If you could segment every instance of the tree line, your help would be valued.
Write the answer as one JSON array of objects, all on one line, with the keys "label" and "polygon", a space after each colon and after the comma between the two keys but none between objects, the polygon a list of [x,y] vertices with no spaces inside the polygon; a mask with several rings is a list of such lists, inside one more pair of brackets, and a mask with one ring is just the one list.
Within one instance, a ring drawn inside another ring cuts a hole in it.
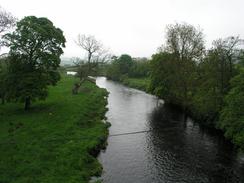
[{"label": "tree line", "polygon": [[168,25],[166,29],[166,36],[165,42],[152,57],[149,61],[143,62],[144,61],[136,62],[128,55],[123,55],[118,58],[113,59],[107,70],[107,78],[120,81],[125,77],[150,77],[149,92],[165,100],[165,102],[180,106],[182,107],[184,111],[205,125],[221,129],[224,131],[226,137],[230,139],[236,144],[244,149],[244,74],[244,59],[243,40],[238,37],[233,36],[213,41],[212,47],[207,50],[205,46],[204,35],[201,29],[186,23]]},{"label": "tree line", "polygon": [[132,58],[130,55],[126,54],[122,54],[121,56],[117,57],[118,56],[113,56],[111,59],[109,64],[107,64],[106,71],[106,75],[108,79],[111,79],[117,81],[123,81],[123,79],[128,77],[141,78],[149,77],[149,73],[150,69],[149,60],[146,58]]}]

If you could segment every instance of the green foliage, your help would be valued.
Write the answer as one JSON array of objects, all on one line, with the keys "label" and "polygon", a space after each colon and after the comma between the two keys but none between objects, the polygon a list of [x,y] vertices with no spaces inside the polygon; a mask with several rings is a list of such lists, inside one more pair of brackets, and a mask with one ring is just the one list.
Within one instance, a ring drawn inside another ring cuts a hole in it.
[{"label": "green foliage", "polygon": [[150,78],[151,79],[149,91],[157,96],[158,96],[165,99],[166,101],[170,101],[176,97],[172,95],[174,94],[170,92],[173,87],[174,81],[173,81],[176,71],[174,68],[176,64],[173,55],[166,52],[163,52],[158,54],[154,54],[150,63],[151,67],[151,71]]},{"label": "green foliage", "polygon": [[46,98],[47,94],[47,85],[55,85],[60,78],[57,68],[59,67],[60,61],[60,56],[63,52],[62,47],[66,46],[65,45],[65,40],[63,33],[60,29],[55,27],[51,21],[46,18],[38,18],[33,16],[29,16],[17,22],[17,27],[15,32],[4,35],[5,43],[10,49],[8,81],[8,91],[10,91],[8,95],[12,98],[16,100],[25,101],[26,105],[25,108],[28,109],[31,100],[40,99]]},{"label": "green foliage", "polygon": [[230,81],[233,76],[236,75],[237,71],[234,64],[236,60],[236,57],[239,57],[239,51],[234,48],[237,42],[233,42],[234,40],[238,41],[232,37],[222,40],[218,40],[214,42],[214,47],[210,50],[202,61],[198,66],[198,70],[197,87],[195,90],[192,105],[192,110],[195,117],[203,121],[212,123],[218,120],[219,114],[222,108],[224,96],[227,94],[231,87],[230,85]]},{"label": "green foliage", "polygon": [[123,74],[128,74],[130,71],[131,66],[132,68],[133,62],[133,61],[130,55],[124,54],[120,56],[117,61],[119,66],[120,72],[123,76]]},{"label": "green foliage", "polygon": [[106,75],[108,79],[113,79],[111,80],[119,81],[121,76],[119,64],[116,60],[113,60],[112,63],[107,66],[107,70]]},{"label": "green foliage", "polygon": [[107,72],[106,76],[107,74],[108,79],[111,79],[117,81],[121,80],[121,77],[124,75],[128,75],[133,64],[133,60],[132,60],[131,56],[124,54],[125,55],[121,55],[118,59],[117,57],[113,57],[113,59],[110,65],[108,67]]},{"label": "green foliage", "polygon": [[[159,54],[152,55],[150,76],[151,80],[149,91],[162,98],[167,102],[176,104],[182,107],[196,119],[206,125],[215,127],[216,125],[225,132],[225,136],[231,139],[237,145],[244,149],[244,100],[244,89],[243,52],[238,46],[241,41],[238,37],[229,37],[225,39],[221,39],[214,41],[213,48],[204,54],[204,46],[202,38],[202,32],[187,24],[170,25],[167,30],[166,44]],[[241,71],[238,75],[238,67]],[[223,107],[224,102],[225,106]]]},{"label": "green foliage", "polygon": [[197,70],[198,76],[196,79],[197,84],[193,94],[191,110],[194,117],[200,120],[206,122],[204,123],[210,125],[214,125],[213,123],[217,120],[219,112],[221,109],[223,102],[223,94],[221,93],[219,65],[218,60],[218,56],[214,51],[210,51],[208,54],[202,61],[198,66]]},{"label": "green foliage", "polygon": [[145,91],[148,91],[150,81],[149,78],[132,78],[127,77],[123,79],[122,82],[124,85],[134,88]]},{"label": "green foliage", "polygon": [[124,54],[123,56],[122,54],[119,58],[115,57],[114,56],[112,62],[108,65],[107,66],[107,71],[106,76],[110,79],[117,81],[124,81],[124,79],[129,78],[127,77],[136,78],[143,78],[148,77],[149,73],[149,68],[150,66],[148,61],[146,60],[148,59],[132,59],[131,56]]},{"label": "green foliage", "polygon": [[77,64],[77,72],[76,76],[81,80],[87,78],[89,74],[89,68],[90,68],[88,64],[87,63],[79,62],[81,63]]},{"label": "green foliage", "polygon": [[214,42],[214,47],[206,53],[204,51],[204,44],[202,32],[190,25],[186,24],[176,24],[168,26],[167,30],[166,43],[165,48],[160,53],[153,55],[151,62],[151,78],[150,91],[154,94],[165,99],[166,102],[173,103],[181,106],[195,118],[207,125],[215,126],[215,121],[218,119],[219,113],[222,108],[224,95],[229,91],[230,87],[229,83],[231,78],[237,73],[234,65],[241,52],[236,47],[239,41],[239,38],[231,37],[225,39],[221,39]]},{"label": "green foliage", "polygon": [[0,165],[0,182],[9,183],[26,183],[30,182],[41,183],[57,183],[64,182],[81,183],[88,182],[90,177],[101,173],[102,168],[97,159],[91,155],[102,147],[102,145],[106,139],[108,133],[106,124],[102,122],[105,114],[107,101],[104,97],[108,93],[103,89],[99,88],[90,82],[84,82],[81,89],[82,91],[77,95],[72,95],[71,89],[75,81],[74,77],[64,76],[56,86],[49,86],[49,95],[45,101],[37,101],[30,110],[26,111],[21,110],[21,105],[17,103],[10,103],[0,106],[0,154],[1,158]]},{"label": "green foliage", "polygon": [[153,55],[151,62],[151,82],[149,90],[154,94],[162,98],[167,102],[173,103],[178,105],[182,105],[183,107],[187,107],[190,105],[190,101],[192,96],[192,93],[194,89],[196,73],[196,63],[191,60],[186,60],[182,61],[178,60],[175,54],[167,53],[168,52],[163,52],[158,54]]},{"label": "green foliage", "polygon": [[168,102],[180,105],[184,108],[188,108],[190,105],[193,92],[195,85],[195,79],[197,76],[196,70],[197,66],[197,62],[201,60],[204,49],[204,45],[203,36],[202,32],[191,25],[183,23],[185,24],[176,24],[167,26],[166,39],[166,45],[162,48],[160,53],[153,55],[151,63],[151,78],[152,80],[150,89],[152,93],[158,96],[164,98]]},{"label": "green foliage", "polygon": [[133,63],[132,67],[130,68],[129,77],[136,78],[144,78],[149,76],[150,69],[150,65],[148,60],[146,59],[142,60],[144,59],[136,59],[138,60],[134,60]]},{"label": "green foliage", "polygon": [[218,127],[224,130],[225,134],[226,137],[232,139],[233,142],[239,146],[244,150],[244,98],[244,68],[240,69],[240,73],[231,80],[231,89],[225,98],[225,105],[221,112],[220,119],[218,122]]}]

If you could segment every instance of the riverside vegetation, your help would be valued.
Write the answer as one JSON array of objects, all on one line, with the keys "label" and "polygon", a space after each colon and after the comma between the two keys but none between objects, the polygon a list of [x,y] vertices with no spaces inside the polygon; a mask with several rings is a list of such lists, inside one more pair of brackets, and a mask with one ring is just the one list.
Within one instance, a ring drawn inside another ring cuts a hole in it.
[{"label": "riverside vegetation", "polygon": [[[61,29],[57,28],[49,19],[32,16],[28,16],[18,21],[7,12],[0,12],[0,30],[1,36],[0,45],[9,47],[9,53],[0,57],[0,97],[3,105],[0,106],[0,153],[1,157],[0,166],[1,182],[7,183],[44,182],[88,182],[91,176],[100,174],[102,169],[95,157],[99,149],[103,147],[108,133],[108,125],[102,122],[106,111],[106,91],[98,88],[90,81],[88,76],[99,74],[99,66],[102,73],[106,70],[106,74],[109,79],[122,82],[129,86],[144,90],[164,99],[166,102],[181,106],[185,111],[206,126],[217,128],[222,130],[227,138],[244,150],[244,58],[243,41],[238,37],[230,37],[214,41],[211,49],[206,49],[202,31],[186,23],[169,25],[166,30],[166,43],[149,59],[137,59],[125,54],[118,57],[110,57],[99,42],[92,36],[80,35],[77,42],[78,46],[86,51],[88,55],[88,60],[79,62],[76,67],[79,80],[72,77],[61,76],[59,70],[60,60],[66,40]],[[24,111],[22,107],[20,103],[24,103]],[[13,31],[8,32],[11,27]],[[109,59],[111,63],[106,64]],[[71,91],[73,87],[73,95]]]},{"label": "riverside vegetation", "polygon": [[133,59],[130,55],[124,54],[119,57],[112,57],[112,59],[111,63],[107,65],[106,71],[106,75],[108,79],[112,79],[112,80],[121,82],[126,85],[130,87],[132,87],[146,91],[148,90],[150,82],[149,75],[149,66],[150,68],[149,61],[145,58]]},{"label": "riverside vegetation", "polygon": [[159,48],[158,52],[154,54],[150,60],[143,60],[133,59],[128,55],[121,55],[119,58],[115,57],[107,67],[107,78],[121,82],[129,86],[144,90],[164,99],[166,103],[170,103],[176,105],[181,106],[185,112],[204,125],[213,128],[221,129],[226,137],[243,150],[244,150],[244,90],[243,86],[244,76],[244,58],[243,41],[238,37],[228,37],[224,39],[220,39],[213,41],[213,45],[211,49],[206,49],[202,31],[188,24],[185,23],[169,25],[166,30],[166,41],[164,45]]},{"label": "riverside vegetation", "polygon": [[[105,147],[108,133],[108,123],[104,123],[107,102],[106,98],[107,94],[106,90],[99,88],[92,82],[85,79],[73,95],[71,90],[80,82],[77,78],[71,77],[61,74],[59,69],[60,59],[66,41],[61,29],[55,27],[49,19],[32,16],[28,16],[17,22],[9,13],[0,11],[0,33],[5,33],[1,38],[0,46],[4,45],[10,48],[9,54],[1,55],[0,62],[0,96],[2,103],[0,107],[0,182],[7,183],[24,183],[33,182],[37,183],[82,182],[88,182],[92,176],[96,176],[100,174],[103,169],[97,159],[95,158],[100,149]],[[10,28],[14,28],[11,33],[6,30]],[[21,104],[24,103],[24,110]]]},{"label": "riverside vegetation", "polygon": [[105,145],[106,138],[108,134],[107,125],[103,121],[106,110],[107,101],[104,97],[108,94],[104,89],[99,88],[90,82],[84,82],[78,95],[72,95],[71,89],[75,81],[74,77],[63,76],[56,86],[48,87],[49,95],[45,101],[41,101],[34,103],[31,109],[24,112],[20,104],[16,103],[8,103],[4,105],[0,105],[0,154],[1,158],[0,165],[1,182],[7,183],[46,182],[54,183],[57,182],[87,182],[91,176],[98,175],[102,172],[102,167],[95,157],[97,151]]}]

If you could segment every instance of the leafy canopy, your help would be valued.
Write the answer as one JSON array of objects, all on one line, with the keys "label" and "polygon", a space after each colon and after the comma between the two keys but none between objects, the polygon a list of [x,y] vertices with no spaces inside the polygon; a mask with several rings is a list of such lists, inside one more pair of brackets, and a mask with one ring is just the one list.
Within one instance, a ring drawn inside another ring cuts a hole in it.
[{"label": "leafy canopy", "polygon": [[43,99],[47,96],[47,86],[56,84],[60,77],[57,69],[60,63],[60,56],[63,52],[62,48],[65,47],[65,38],[61,29],[55,27],[51,21],[46,18],[38,18],[34,16],[28,16],[18,22],[16,30],[12,33],[4,35],[5,43],[10,49],[9,56],[10,54],[9,75],[8,83],[10,93],[8,94],[13,98],[23,100],[27,103],[36,98]]}]

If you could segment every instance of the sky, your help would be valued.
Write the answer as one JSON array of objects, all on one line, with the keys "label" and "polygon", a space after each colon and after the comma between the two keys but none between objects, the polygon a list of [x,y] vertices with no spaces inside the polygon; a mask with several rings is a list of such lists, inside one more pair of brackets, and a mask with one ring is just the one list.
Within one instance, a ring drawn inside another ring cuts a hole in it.
[{"label": "sky", "polygon": [[0,0],[0,6],[20,19],[26,16],[33,15],[39,17],[46,17],[52,21],[56,27],[62,28],[67,41],[64,51],[63,57],[84,57],[84,51],[75,44],[78,34],[85,34],[95,36],[97,40],[101,41],[105,47],[109,49],[113,55],[129,54],[134,57],[149,57],[156,52],[158,48],[164,43],[166,26],[170,24],[186,22],[202,29],[205,36],[206,46],[210,47],[213,40],[230,36],[239,36],[244,39],[244,0],[68,0]]}]

